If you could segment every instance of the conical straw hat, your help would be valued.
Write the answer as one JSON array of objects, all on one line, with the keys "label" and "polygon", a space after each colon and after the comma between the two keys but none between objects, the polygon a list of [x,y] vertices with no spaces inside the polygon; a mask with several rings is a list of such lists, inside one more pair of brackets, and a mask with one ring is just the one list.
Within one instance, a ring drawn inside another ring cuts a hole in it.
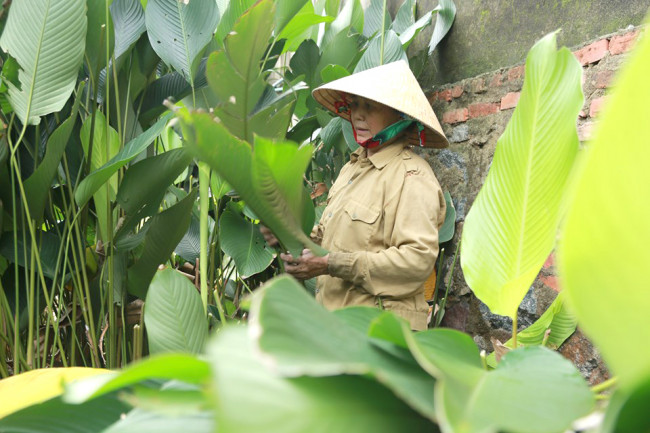
[{"label": "conical straw hat", "polygon": [[[360,96],[388,106],[409,116],[421,122],[425,128],[425,147],[443,148],[448,146],[448,142],[436,117],[431,106],[406,62],[398,61],[363,71],[331,82],[319,87],[313,91],[314,98],[327,109],[350,122],[349,111],[337,112],[334,103],[343,102],[343,94],[349,94]],[[420,144],[417,128],[413,127],[407,131],[407,138],[410,144],[417,146]]]}]

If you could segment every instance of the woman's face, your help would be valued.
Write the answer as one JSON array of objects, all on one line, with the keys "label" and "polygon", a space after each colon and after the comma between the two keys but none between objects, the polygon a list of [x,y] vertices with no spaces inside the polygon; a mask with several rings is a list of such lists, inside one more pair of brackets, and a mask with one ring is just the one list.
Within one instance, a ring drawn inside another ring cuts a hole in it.
[{"label": "woman's face", "polygon": [[357,141],[361,143],[369,139],[390,125],[400,120],[400,117],[397,111],[389,107],[371,100],[359,96],[351,95],[348,97],[350,109],[350,118],[357,135]]}]

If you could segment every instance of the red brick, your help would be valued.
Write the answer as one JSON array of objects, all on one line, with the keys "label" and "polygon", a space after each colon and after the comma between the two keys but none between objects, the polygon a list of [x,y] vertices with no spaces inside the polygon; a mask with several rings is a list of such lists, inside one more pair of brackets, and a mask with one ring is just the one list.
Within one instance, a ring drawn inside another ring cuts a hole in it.
[{"label": "red brick", "polygon": [[471,83],[471,89],[472,93],[483,93],[487,91],[487,87],[483,78],[477,78],[479,79],[474,79]]},{"label": "red brick", "polygon": [[501,98],[500,106],[500,110],[504,110],[509,109],[516,107],[517,104],[520,98],[521,94],[520,92],[510,92],[505,95],[505,96]]},{"label": "red brick", "polygon": [[468,116],[468,108],[462,108],[450,111],[443,114],[443,122],[450,124],[453,124],[467,121],[469,117]]},{"label": "red brick", "polygon": [[638,35],[638,31],[634,31],[621,35],[617,35],[612,37],[609,44],[609,50],[612,55],[616,55],[624,53],[630,50],[633,46],[636,39]]},{"label": "red brick", "polygon": [[548,276],[541,276],[540,279],[543,284],[557,292],[561,292],[561,288],[559,286],[558,280],[556,276],[552,275]]},{"label": "red brick", "polygon": [[493,77],[490,83],[490,87],[497,87],[502,85],[503,76],[499,73],[496,73]]},{"label": "red brick", "polygon": [[543,266],[544,269],[547,269],[552,267],[555,266],[555,257],[554,253],[551,253],[548,257]]},{"label": "red brick", "polygon": [[593,122],[588,122],[578,127],[578,137],[581,142],[588,141],[591,139],[595,123]]},{"label": "red brick", "polygon": [[520,79],[524,77],[525,67],[525,65],[519,65],[521,66],[514,67],[509,70],[507,75],[508,81],[515,81]]},{"label": "red brick", "polygon": [[601,110],[602,106],[605,101],[605,97],[601,97],[593,100],[591,102],[589,110],[589,116],[592,117],[596,117]]},{"label": "red brick", "polygon": [[491,103],[479,103],[473,104],[468,107],[469,115],[470,118],[482,117],[499,112],[499,103]]},{"label": "red brick", "polygon": [[604,58],[608,51],[609,43],[608,39],[601,39],[574,52],[574,54],[579,61],[583,66],[588,64],[597,62],[603,58]]},{"label": "red brick", "polygon": [[452,100],[452,96],[451,89],[446,89],[438,92],[438,100],[445,100],[443,101],[451,102]]},{"label": "red brick", "polygon": [[614,71],[609,70],[605,70],[597,73],[594,78],[592,82],[596,87],[601,89],[609,87],[610,84],[614,75]]},{"label": "red brick", "polygon": [[464,91],[462,86],[456,86],[451,89],[451,96],[454,98],[458,98],[462,95]]}]

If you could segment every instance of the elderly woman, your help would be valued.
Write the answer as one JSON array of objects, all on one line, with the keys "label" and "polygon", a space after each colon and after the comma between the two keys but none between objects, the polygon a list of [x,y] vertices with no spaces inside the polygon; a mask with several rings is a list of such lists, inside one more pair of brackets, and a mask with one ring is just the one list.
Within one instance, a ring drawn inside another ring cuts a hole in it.
[{"label": "elderly woman", "polygon": [[438,231],[444,220],[445,200],[437,179],[428,163],[410,150],[410,145],[426,147],[445,147],[447,142],[431,107],[406,62],[395,62],[355,74],[323,85],[313,92],[315,99],[326,108],[351,123],[355,138],[360,145],[343,168],[328,194],[327,205],[315,231],[317,240],[330,253],[323,257],[316,257],[307,249],[297,258],[282,253],[286,271],[300,280],[317,277],[317,298],[328,310],[353,305],[375,306],[393,311],[410,322],[412,329],[421,330],[427,327],[428,306],[424,296],[424,283],[432,272],[438,253]]}]

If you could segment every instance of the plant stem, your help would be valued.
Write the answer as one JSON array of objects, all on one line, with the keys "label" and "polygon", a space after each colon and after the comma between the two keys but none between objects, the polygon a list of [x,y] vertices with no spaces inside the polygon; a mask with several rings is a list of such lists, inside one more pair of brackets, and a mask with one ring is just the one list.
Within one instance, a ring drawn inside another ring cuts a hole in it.
[{"label": "plant stem", "polygon": [[616,385],[618,381],[618,377],[613,377],[599,384],[595,385],[590,388],[592,392],[597,394],[609,389],[615,385]]},{"label": "plant stem", "polygon": [[518,325],[517,320],[517,313],[516,311],[513,317],[512,329],[512,333],[513,349],[515,349],[518,347],[517,338],[517,329]]}]

